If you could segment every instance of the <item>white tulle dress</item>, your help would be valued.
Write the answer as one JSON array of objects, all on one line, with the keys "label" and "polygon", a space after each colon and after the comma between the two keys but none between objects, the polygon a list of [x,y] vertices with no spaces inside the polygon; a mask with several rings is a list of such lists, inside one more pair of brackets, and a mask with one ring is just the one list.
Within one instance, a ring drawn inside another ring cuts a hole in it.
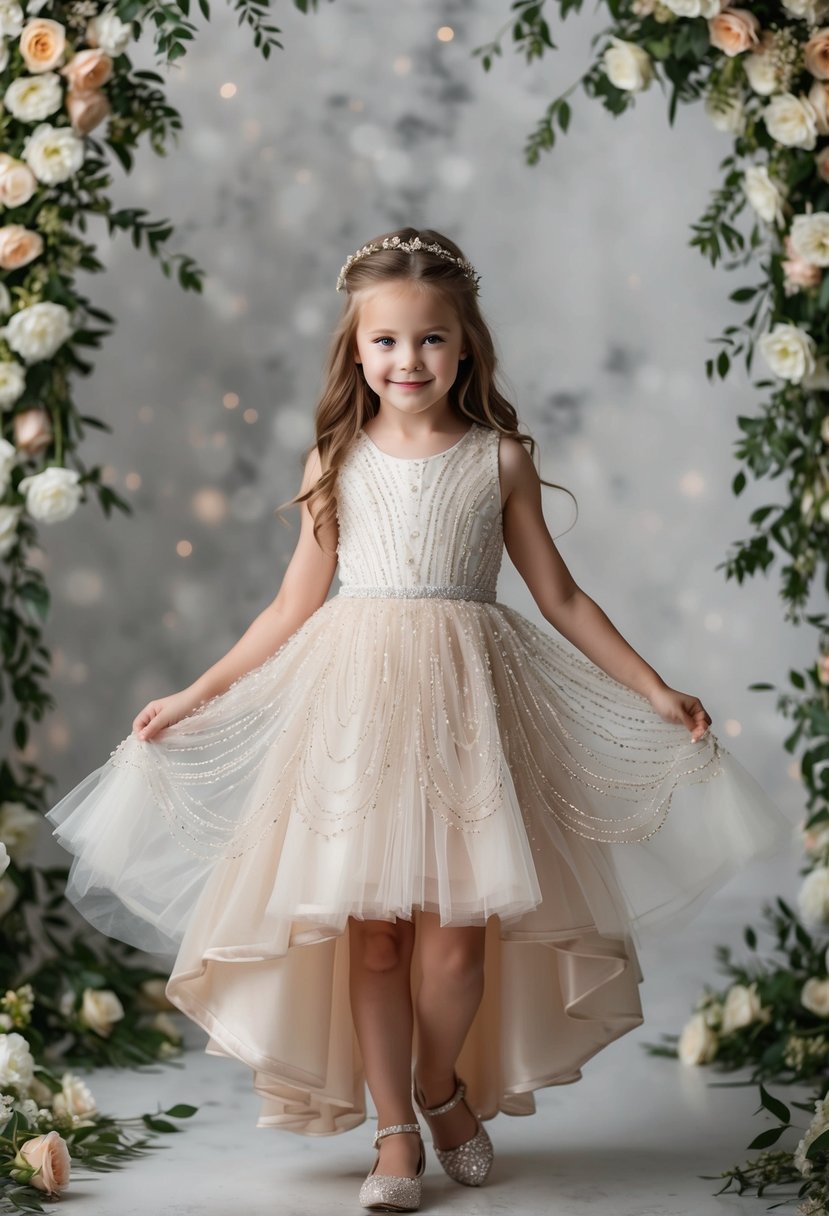
[{"label": "white tulle dress", "polygon": [[73,855],[66,896],[101,931],[171,960],[167,997],[208,1033],[207,1053],[235,1057],[250,1066],[262,1106],[257,1125],[312,1135],[343,1132],[366,1119],[364,1070],[350,1010],[347,917],[418,919],[424,909],[455,925],[486,924],[485,993],[457,1066],[482,1117],[534,1112],[534,1089],[579,1080],[584,1062],[643,1021],[635,937],[645,925],[677,925],[739,866],[788,845],[793,825],[710,730],[695,744],[685,727],[665,723],[645,700],[495,597],[503,546],[498,433],[475,423],[451,448],[427,458],[393,458],[360,430],[337,477],[340,588],[266,662],[149,742],[131,735],[47,813],[55,837]]}]

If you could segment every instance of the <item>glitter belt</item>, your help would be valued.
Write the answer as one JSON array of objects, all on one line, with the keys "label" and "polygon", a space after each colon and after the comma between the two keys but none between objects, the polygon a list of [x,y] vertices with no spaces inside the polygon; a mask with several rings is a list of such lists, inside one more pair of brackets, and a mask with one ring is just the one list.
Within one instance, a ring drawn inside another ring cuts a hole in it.
[{"label": "glitter belt", "polygon": [[341,586],[338,594],[343,596],[390,597],[415,598],[448,598],[495,602],[496,593],[487,589],[462,584],[446,585],[427,584],[400,587],[385,585],[375,586],[352,584],[345,584]]}]

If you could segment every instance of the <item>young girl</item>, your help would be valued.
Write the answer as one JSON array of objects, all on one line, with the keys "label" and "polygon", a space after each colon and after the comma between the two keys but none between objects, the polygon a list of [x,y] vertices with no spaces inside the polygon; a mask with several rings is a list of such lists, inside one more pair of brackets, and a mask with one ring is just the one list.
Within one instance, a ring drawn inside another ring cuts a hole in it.
[{"label": "young girl", "polygon": [[[545,526],[533,442],[496,386],[494,345],[477,303],[479,277],[455,243],[436,231],[407,228],[374,240],[347,258],[337,285],[347,297],[332,343],[299,495],[302,528],[277,596],[229,652],[186,689],[146,704],[108,760],[47,813],[57,839],[74,855],[66,895],[102,932],[172,959],[167,997],[208,1033],[207,1053],[237,1057],[251,1067],[262,1104],[258,1125],[312,1135],[338,1134],[364,1122],[366,1080],[378,1115],[377,1156],[358,1198],[369,1209],[411,1211],[419,1207],[425,1160],[418,1113],[428,1126],[438,1161],[454,1180],[473,1187],[485,1181],[494,1153],[481,1119],[534,1112],[534,1089],[576,1081],[586,1060],[642,1022],[634,929],[678,920],[749,858],[771,855],[791,838],[792,825],[710,730],[711,718],[697,697],[672,688],[637,654],[570,574]],[[504,545],[544,616],[573,649],[495,598]],[[339,562],[340,591],[327,598]]]}]

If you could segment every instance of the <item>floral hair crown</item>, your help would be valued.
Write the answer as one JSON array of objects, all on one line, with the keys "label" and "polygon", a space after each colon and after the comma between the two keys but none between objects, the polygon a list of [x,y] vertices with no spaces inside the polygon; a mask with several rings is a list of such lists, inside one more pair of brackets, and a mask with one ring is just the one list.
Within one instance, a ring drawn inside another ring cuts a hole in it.
[{"label": "floral hair crown", "polygon": [[424,251],[433,253],[458,265],[462,272],[472,281],[477,295],[480,277],[468,260],[457,257],[437,243],[425,243],[417,236],[407,241],[403,241],[397,236],[384,238],[381,243],[369,243],[348,257],[340,271],[336,286],[337,292],[344,289],[348,270],[357,262],[373,253],[386,249],[392,249],[407,252]]}]

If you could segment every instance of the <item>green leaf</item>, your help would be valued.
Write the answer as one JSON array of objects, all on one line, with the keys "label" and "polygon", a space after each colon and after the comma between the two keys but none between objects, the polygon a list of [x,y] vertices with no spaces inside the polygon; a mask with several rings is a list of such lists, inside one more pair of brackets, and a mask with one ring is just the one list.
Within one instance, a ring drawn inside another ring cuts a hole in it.
[{"label": "green leaf", "polygon": [[775,1143],[786,1129],[785,1125],[779,1127],[767,1129],[759,1134],[747,1147],[751,1150],[756,1149],[763,1149]]},{"label": "green leaf", "polygon": [[759,1089],[762,1106],[773,1114],[784,1123],[788,1124],[791,1118],[789,1109],[783,1102],[769,1094],[761,1083]]}]

